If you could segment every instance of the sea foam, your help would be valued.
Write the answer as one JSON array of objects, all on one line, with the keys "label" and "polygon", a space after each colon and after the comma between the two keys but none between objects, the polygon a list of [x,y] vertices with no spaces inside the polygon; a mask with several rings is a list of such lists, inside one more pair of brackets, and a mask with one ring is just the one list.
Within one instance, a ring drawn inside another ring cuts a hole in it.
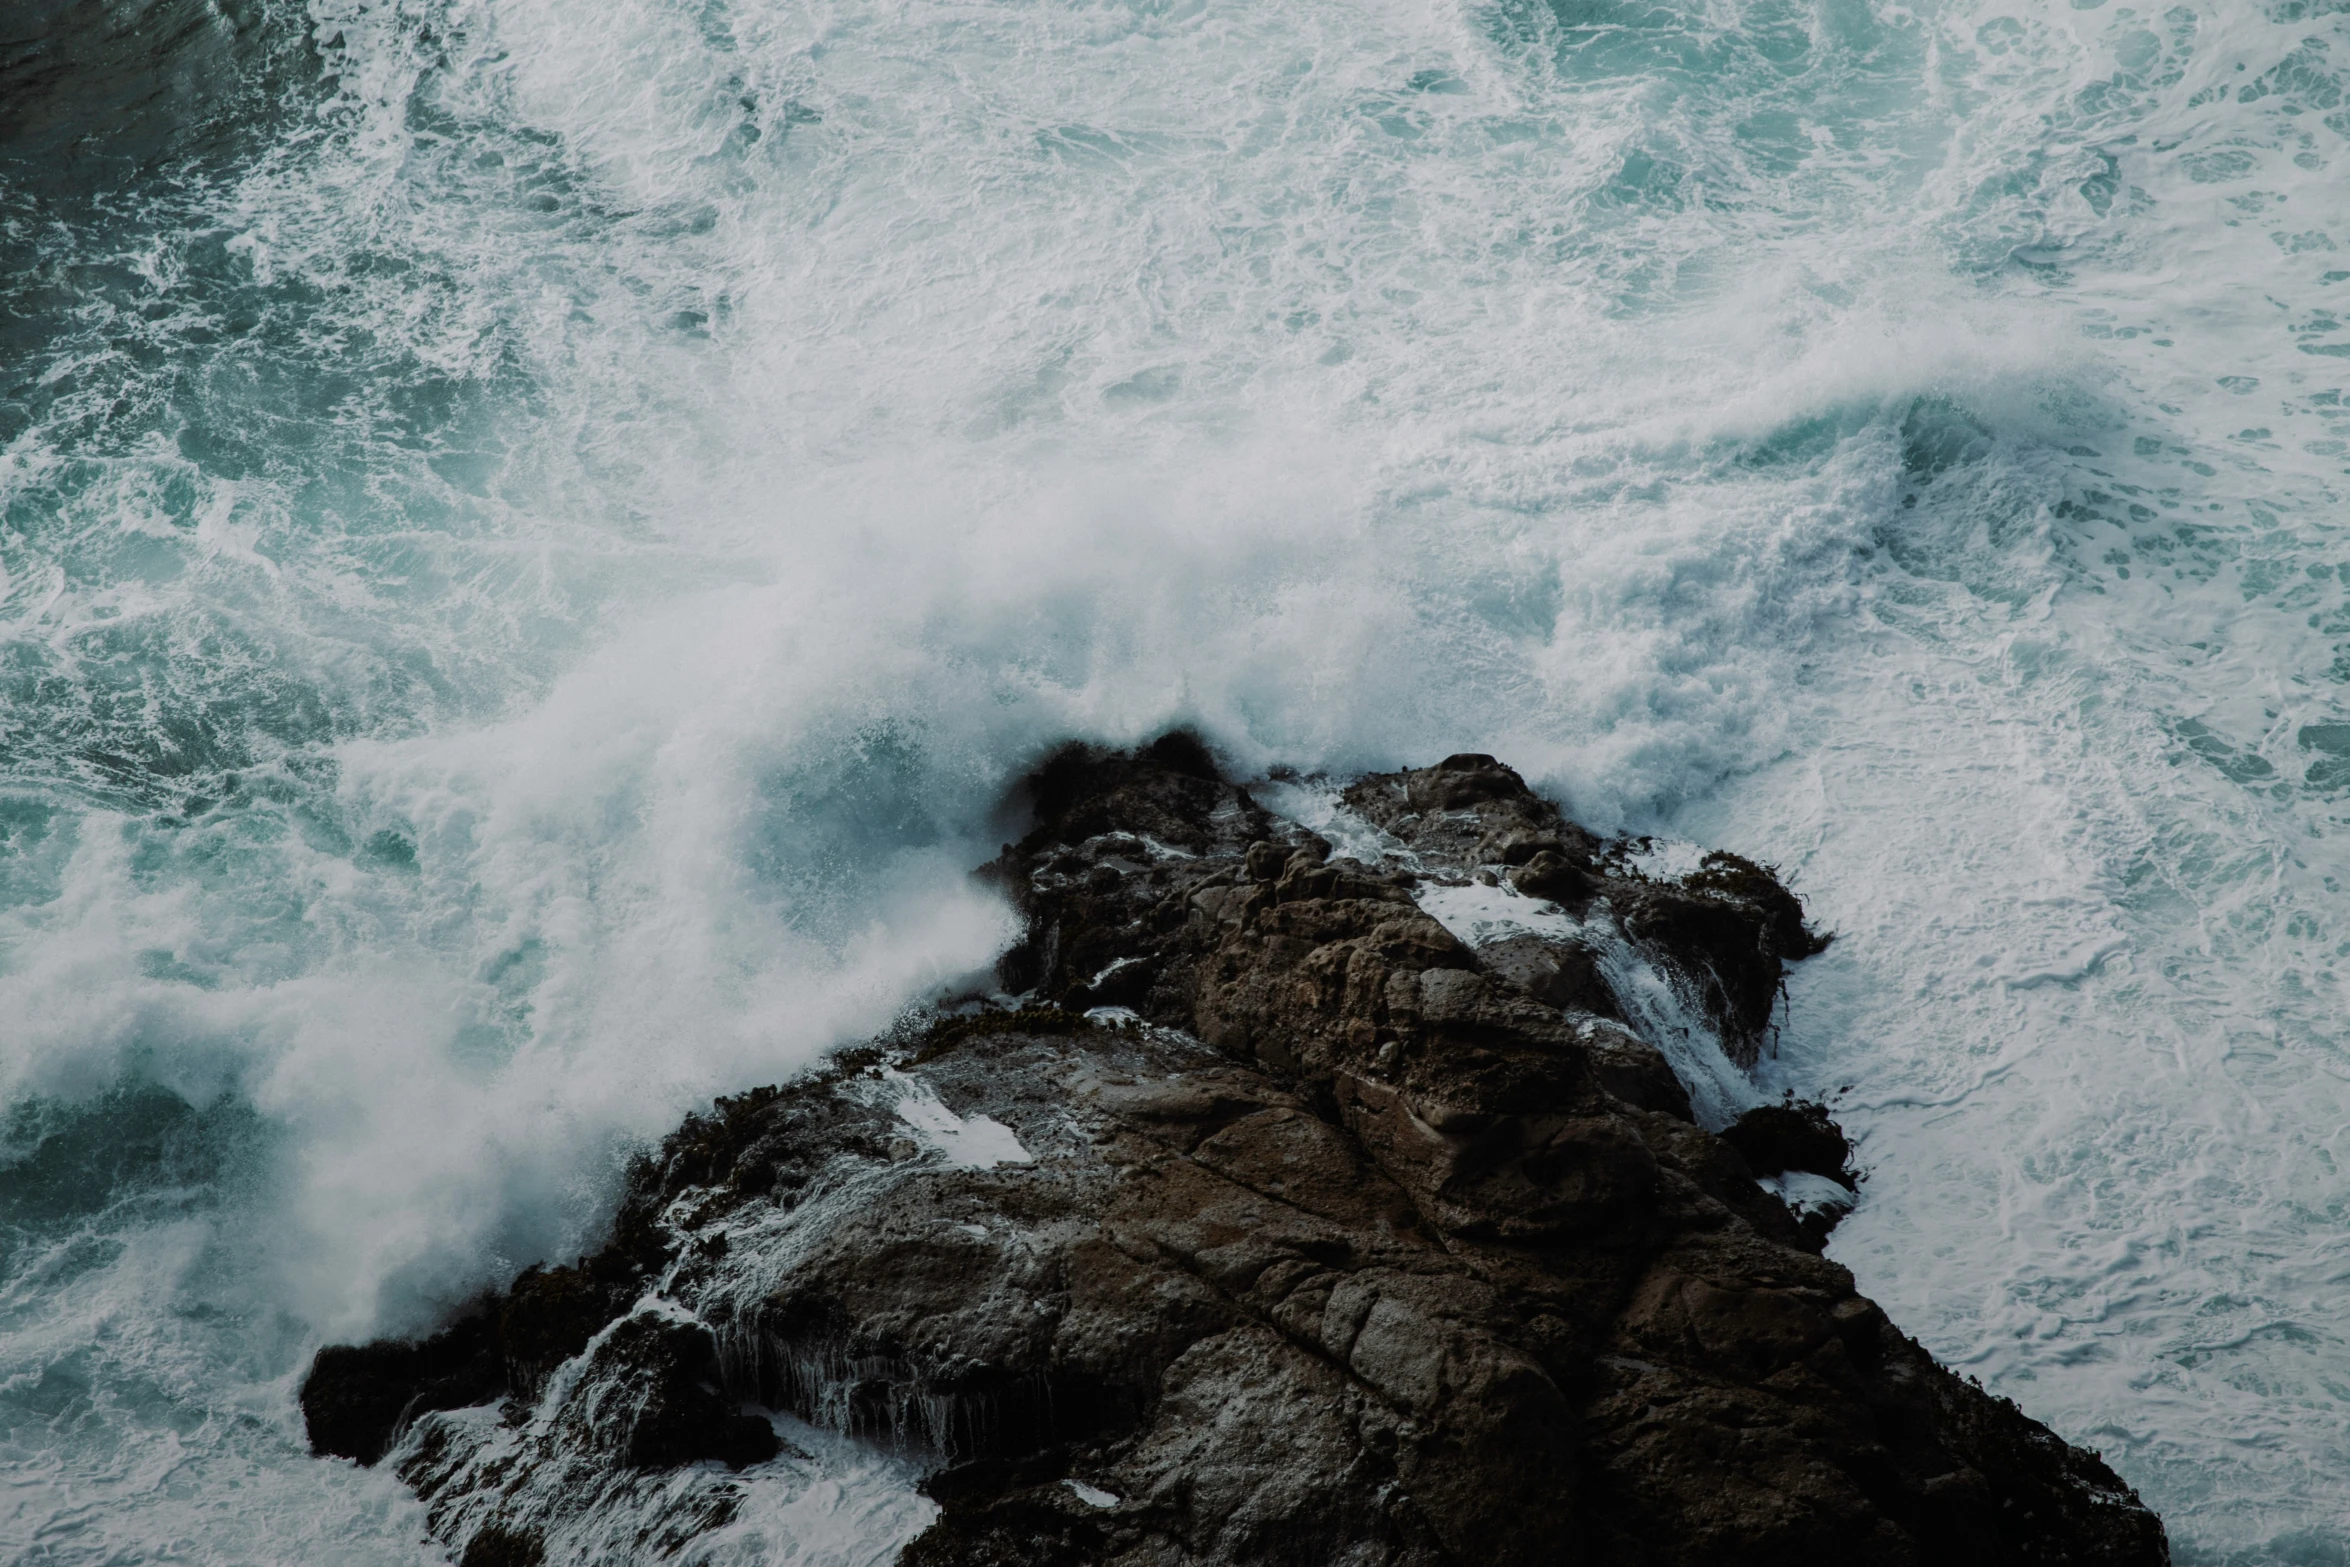
[{"label": "sea foam", "polygon": [[2169,1518],[2183,1561],[2323,1561],[2343,1486],[2339,981],[2349,620],[2339,566],[2342,18],[2294,7],[1368,4],[932,4],[324,0],[198,20],[257,63],[164,162],[0,181],[14,376],[0,427],[0,1082],[10,1099],[0,1541],[67,1561],[172,1550],[191,1559],[418,1559],[419,1520],[386,1481],[304,1458],[291,1387],[318,1341],[421,1327],[475,1290],[588,1243],[620,1162],[709,1095],[775,1079],[987,966],[1011,925],[964,877],[1001,839],[1000,790],[1055,741],[1197,726],[1236,768],[1333,773],[1491,750],[1599,827],[1664,832],[1779,862],[1840,940],[1802,972],[1754,1092],[1834,1094],[1870,1174],[1834,1250],[1927,1346],[2110,1458]]}]

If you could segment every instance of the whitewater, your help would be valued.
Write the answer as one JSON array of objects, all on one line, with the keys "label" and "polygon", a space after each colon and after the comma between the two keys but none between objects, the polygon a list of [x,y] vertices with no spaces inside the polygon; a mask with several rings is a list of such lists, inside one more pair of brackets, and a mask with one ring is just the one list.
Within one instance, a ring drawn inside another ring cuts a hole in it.
[{"label": "whitewater", "polygon": [[[251,0],[74,9],[37,0],[64,67],[0,62],[0,1555],[34,1562],[444,1562],[393,1478],[307,1456],[293,1391],[318,1343],[423,1329],[477,1291],[588,1245],[628,1156],[711,1095],[776,1080],[990,966],[1012,923],[966,873],[1010,833],[1000,793],[1053,742],[1197,728],[1238,775],[1350,773],[1492,751],[1592,825],[1712,843],[1778,865],[1838,941],[1799,971],[1758,1087],[1829,1098],[1869,1174],[1830,1251],[1932,1353],[2108,1459],[2164,1515],[2183,1563],[2316,1564],[2350,1560],[2350,1038],[2342,1023],[2350,849],[2350,406],[2350,14],[2317,0],[2143,6],[1951,0],[605,0]],[[884,1554],[906,1501],[882,1486],[777,1519],[761,1550],[845,1563]]]}]

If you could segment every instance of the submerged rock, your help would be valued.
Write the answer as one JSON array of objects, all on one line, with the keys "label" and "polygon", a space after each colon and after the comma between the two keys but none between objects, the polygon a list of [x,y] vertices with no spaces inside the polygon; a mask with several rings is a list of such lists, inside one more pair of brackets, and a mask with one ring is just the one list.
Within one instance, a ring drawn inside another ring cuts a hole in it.
[{"label": "submerged rock", "polygon": [[[468,1560],[574,1560],[673,1550],[732,1514],[724,1468],[773,1454],[747,1402],[929,1458],[937,1518],[902,1554],[907,1567],[1205,1564],[2164,1563],[2162,1526],[2104,1464],[1943,1369],[1885,1319],[1759,1176],[1851,1178],[1844,1139],[1817,1107],[1764,1107],[1717,1135],[1697,1122],[1696,1097],[1611,978],[1636,971],[1688,1004],[1687,1026],[1748,1057],[1768,1028],[1782,963],[1819,950],[1794,898],[1763,868],[1719,854],[1672,880],[1569,822],[1490,756],[1364,779],[1325,804],[1327,836],[1267,812],[1182,736],[1135,754],[1067,749],[1029,781],[1036,829],[985,870],[1028,920],[1002,971],[1020,1006],[974,1010],[694,1117],[636,1169],[609,1249],[570,1268],[534,1269],[469,1321],[465,1345],[324,1350],[303,1392],[316,1446],[367,1460],[384,1451]],[[634,1507],[628,1530],[579,1519]]]}]

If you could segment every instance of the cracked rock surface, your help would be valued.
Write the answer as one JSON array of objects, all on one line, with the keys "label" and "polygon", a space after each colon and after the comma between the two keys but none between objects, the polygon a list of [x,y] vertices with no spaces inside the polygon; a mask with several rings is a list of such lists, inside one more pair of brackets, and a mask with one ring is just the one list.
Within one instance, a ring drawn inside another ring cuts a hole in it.
[{"label": "cracked rock surface", "polygon": [[608,1249],[569,1268],[539,1269],[431,1342],[323,1351],[302,1396],[316,1446],[397,1466],[468,1560],[652,1559],[731,1518],[745,1466],[803,1462],[745,1402],[926,1461],[936,1517],[902,1552],[906,1567],[1517,1564],[2166,1563],[2161,1524],[2104,1464],[1934,1363],[1818,1252],[1830,1216],[1794,1213],[1758,1176],[1852,1185],[1845,1140],[1816,1106],[1765,1106],[1717,1136],[1705,1080],[1657,1042],[1660,994],[1730,1062],[1748,1061],[1769,1030],[1782,968],[1824,944],[1768,870],[1718,853],[1675,876],[1643,872],[1636,845],[1601,842],[1481,755],[1358,782],[1330,801],[1321,833],[1269,813],[1180,735],[1133,754],[1070,748],[1028,781],[1036,828],[984,871],[1029,922],[1001,975],[1019,1005],[964,1011],[787,1085],[721,1101],[637,1167]]}]

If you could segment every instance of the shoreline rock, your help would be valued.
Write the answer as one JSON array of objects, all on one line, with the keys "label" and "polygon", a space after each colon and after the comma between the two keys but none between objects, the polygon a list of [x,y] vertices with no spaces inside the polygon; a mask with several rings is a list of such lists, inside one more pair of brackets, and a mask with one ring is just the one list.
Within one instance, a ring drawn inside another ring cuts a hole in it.
[{"label": "shoreline rock", "polygon": [[1021,910],[1027,933],[1000,965],[1006,995],[695,1115],[632,1172],[610,1247],[568,1268],[538,1268],[431,1341],[322,1350],[301,1395],[315,1448],[395,1465],[448,1543],[563,1562],[678,1549],[730,1519],[743,1494],[729,1467],[802,1462],[745,1402],[926,1459],[938,1516],[902,1553],[906,1567],[1234,1564],[2167,1563],[2162,1525],[2106,1466],[1933,1362],[1819,1253],[1836,1206],[1791,1207],[1765,1180],[1852,1190],[1849,1145],[1818,1106],[1731,1106],[1694,1051],[1749,1064],[1769,1032],[1784,966],[1826,945],[1766,868],[1716,852],[1679,875],[1650,874],[1636,844],[1600,841],[1481,754],[1361,780],[1328,801],[1330,837],[1265,810],[1186,735],[1129,754],[1067,747],[1025,785],[1036,827],[981,872]]}]

